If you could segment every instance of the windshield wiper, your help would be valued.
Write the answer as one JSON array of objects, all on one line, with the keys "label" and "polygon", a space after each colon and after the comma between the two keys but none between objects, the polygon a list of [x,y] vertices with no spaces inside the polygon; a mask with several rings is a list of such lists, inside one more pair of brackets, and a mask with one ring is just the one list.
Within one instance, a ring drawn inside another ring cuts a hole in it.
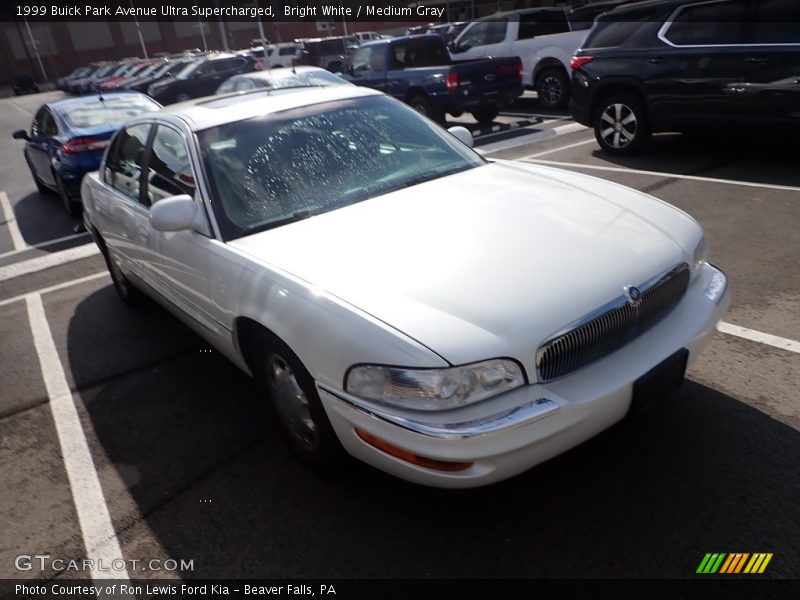
[{"label": "windshield wiper", "polygon": [[319,214],[326,212],[318,207],[312,207],[293,212],[289,216],[267,222],[262,225],[249,230],[248,234],[264,231],[306,219]]}]

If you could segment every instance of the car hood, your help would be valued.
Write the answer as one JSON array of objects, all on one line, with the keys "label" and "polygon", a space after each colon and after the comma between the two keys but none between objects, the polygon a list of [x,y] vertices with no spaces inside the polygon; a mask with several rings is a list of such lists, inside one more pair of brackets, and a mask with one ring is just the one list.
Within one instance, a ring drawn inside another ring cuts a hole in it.
[{"label": "car hood", "polygon": [[260,261],[290,273],[372,315],[423,344],[452,364],[463,364],[492,357],[511,356],[528,365],[539,344],[561,328],[621,295],[625,285],[638,285],[684,261],[689,263],[703,232],[694,220],[672,206],[633,190],[598,179],[556,169],[514,163],[498,162],[415,186],[231,242],[232,246]]}]

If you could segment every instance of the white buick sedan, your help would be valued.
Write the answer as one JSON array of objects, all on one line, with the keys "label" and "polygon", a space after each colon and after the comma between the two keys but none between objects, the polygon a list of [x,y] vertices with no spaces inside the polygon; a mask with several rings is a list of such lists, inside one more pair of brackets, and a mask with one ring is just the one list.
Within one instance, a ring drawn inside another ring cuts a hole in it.
[{"label": "white buick sedan", "polygon": [[392,98],[362,87],[345,86],[302,90],[261,91],[182,104],[132,120],[114,137],[99,171],[84,178],[85,223],[105,257],[117,292],[129,304],[144,293],[161,303],[261,384],[290,446],[305,463],[325,469],[338,464],[348,454],[399,477],[425,485],[456,488],[483,485],[513,476],[590,438],[624,417],[632,404],[672,388],[709,341],[729,301],[725,275],[707,262],[702,228],[690,216],[657,199],[610,182],[553,168],[485,159],[474,152],[466,129],[448,132]]}]

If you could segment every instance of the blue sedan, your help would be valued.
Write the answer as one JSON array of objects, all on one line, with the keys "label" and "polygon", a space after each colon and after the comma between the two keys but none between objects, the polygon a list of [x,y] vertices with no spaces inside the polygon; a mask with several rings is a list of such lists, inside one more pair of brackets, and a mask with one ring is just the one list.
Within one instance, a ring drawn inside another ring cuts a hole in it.
[{"label": "blue sedan", "polygon": [[159,110],[162,106],[145,95],[136,93],[113,93],[60,100],[45,104],[37,111],[32,122],[30,134],[24,130],[14,131],[13,138],[26,140],[24,154],[38,190],[43,193],[54,191],[60,195],[68,212],[75,217],[81,213],[80,192],[81,180],[86,173],[97,170],[106,147],[113,134],[125,121],[142,113]]}]

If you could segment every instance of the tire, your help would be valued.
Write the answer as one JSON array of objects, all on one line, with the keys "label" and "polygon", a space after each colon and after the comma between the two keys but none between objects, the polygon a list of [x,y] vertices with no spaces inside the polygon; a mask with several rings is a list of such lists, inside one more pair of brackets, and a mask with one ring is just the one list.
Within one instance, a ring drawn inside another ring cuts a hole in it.
[{"label": "tire", "polygon": [[275,418],[282,435],[291,450],[302,463],[318,472],[334,472],[346,464],[347,456],[336,435],[322,405],[312,377],[291,349],[275,337],[264,333],[255,340],[254,362],[252,368],[256,381],[269,398],[271,411]]},{"label": "tire", "polygon": [[499,108],[496,106],[485,106],[487,107],[482,107],[471,112],[472,116],[482,125],[488,125],[492,123],[499,113]]},{"label": "tire", "polygon": [[551,109],[557,109],[565,106],[569,98],[569,80],[566,74],[562,69],[555,68],[545,70],[538,76],[536,88],[539,102],[544,108]]},{"label": "tire", "polygon": [[611,154],[624,155],[633,153],[640,149],[647,141],[651,134],[642,102],[634,96],[627,94],[613,94],[599,103],[593,121],[596,140],[603,150]]},{"label": "tire", "polygon": [[408,103],[414,110],[442,125],[445,123],[444,113],[434,110],[430,102],[426,96],[422,95],[416,95],[409,100]]},{"label": "tire", "polygon": [[57,192],[61,198],[65,208],[69,215],[76,218],[80,217],[82,213],[82,205],[80,200],[76,200],[69,195],[61,177],[54,171],[53,176],[56,183],[56,188]]},{"label": "tire", "polygon": [[139,306],[144,298],[143,293],[137,288],[127,279],[108,249],[104,243],[101,248],[115,289],[118,295],[125,305],[132,308]]}]

